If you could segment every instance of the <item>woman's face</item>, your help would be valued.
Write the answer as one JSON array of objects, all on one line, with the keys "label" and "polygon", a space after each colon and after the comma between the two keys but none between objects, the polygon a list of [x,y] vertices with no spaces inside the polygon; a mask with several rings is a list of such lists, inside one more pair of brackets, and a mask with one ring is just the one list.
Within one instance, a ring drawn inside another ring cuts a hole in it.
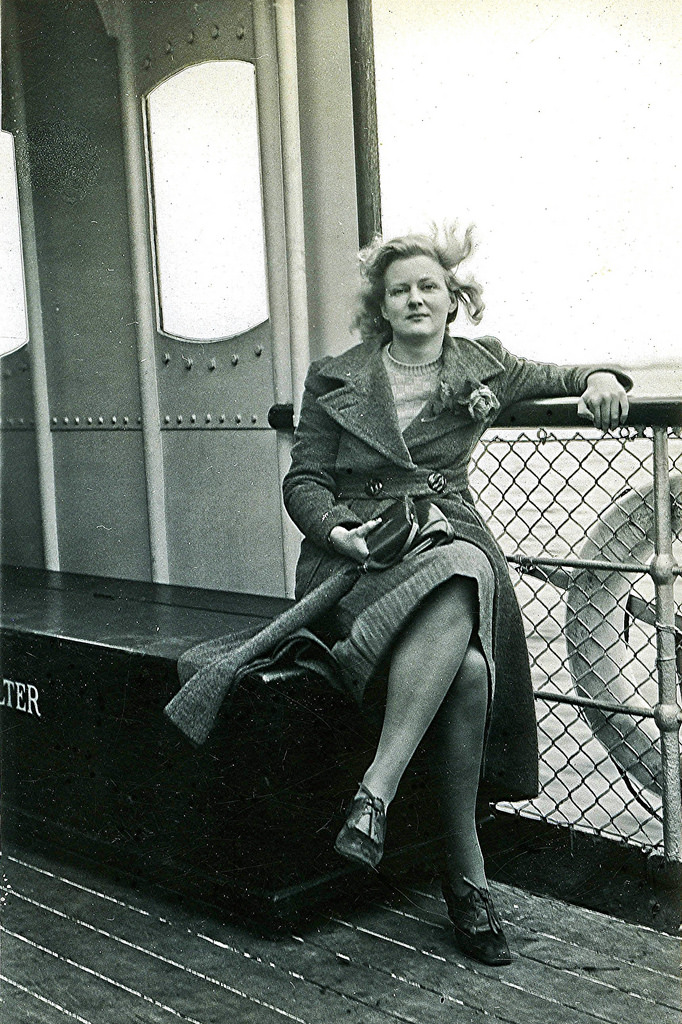
[{"label": "woman's face", "polygon": [[448,292],[444,270],[437,261],[424,254],[393,261],[384,274],[385,293],[381,311],[393,330],[393,339],[406,343],[413,343],[421,345],[431,339],[441,341],[445,332],[448,314],[455,309],[455,303]]}]

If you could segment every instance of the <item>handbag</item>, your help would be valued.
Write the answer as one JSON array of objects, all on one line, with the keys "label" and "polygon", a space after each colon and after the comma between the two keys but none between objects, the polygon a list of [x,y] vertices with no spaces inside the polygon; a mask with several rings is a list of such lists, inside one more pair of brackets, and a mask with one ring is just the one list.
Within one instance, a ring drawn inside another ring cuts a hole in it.
[{"label": "handbag", "polygon": [[393,503],[381,513],[381,523],[367,534],[365,538],[370,555],[363,565],[367,569],[383,569],[398,563],[409,549],[417,534],[419,527],[414,500],[407,495]]},{"label": "handbag", "polygon": [[442,511],[427,498],[419,498],[415,501],[408,495],[394,502],[382,512],[380,524],[367,534],[366,539],[369,555],[363,566],[368,570],[376,570],[388,568],[407,558],[452,540],[454,536],[454,528]]}]

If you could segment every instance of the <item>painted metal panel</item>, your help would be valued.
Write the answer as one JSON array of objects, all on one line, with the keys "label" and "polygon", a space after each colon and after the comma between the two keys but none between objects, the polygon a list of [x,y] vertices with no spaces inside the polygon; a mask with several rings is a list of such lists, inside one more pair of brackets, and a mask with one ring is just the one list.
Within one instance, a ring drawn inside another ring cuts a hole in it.
[{"label": "painted metal panel", "polygon": [[150,561],[141,430],[61,430],[53,433],[61,570],[143,580],[150,579]]},{"label": "painted metal panel", "polygon": [[161,81],[186,67],[203,61],[230,59],[253,60],[254,50],[251,4],[246,0],[147,0],[137,0],[130,8],[134,19],[137,65],[137,82],[140,93],[148,92]]},{"label": "painted metal panel", "polygon": [[164,433],[164,452],[166,460],[166,501],[171,583],[278,596],[284,592],[281,504],[263,497],[271,495],[277,479],[276,434],[266,430],[172,430]]},{"label": "painted metal panel", "polygon": [[34,415],[31,385],[31,372],[27,346],[20,350],[3,357],[0,363],[0,385],[1,403],[0,414],[4,428],[28,427],[32,425]]},{"label": "painted metal panel", "polygon": [[273,378],[271,337],[268,323],[227,341],[203,344],[182,344],[171,339],[158,353],[157,376],[162,427],[178,426],[178,416],[186,427],[194,414],[197,424],[227,425],[242,428],[267,426],[267,412],[275,400]]},{"label": "painted metal panel", "polygon": [[9,429],[3,428],[0,438],[1,448],[0,452],[1,474],[0,486],[2,522],[0,528],[1,551],[2,561],[10,564],[43,567],[43,550],[35,435],[33,429],[19,428]]},{"label": "painted metal panel", "polygon": [[28,140],[42,299],[51,412],[58,417],[89,414],[122,415],[122,402],[128,415],[139,415],[139,404],[132,291],[115,42],[107,37],[94,3],[33,5],[23,2],[18,5]]}]

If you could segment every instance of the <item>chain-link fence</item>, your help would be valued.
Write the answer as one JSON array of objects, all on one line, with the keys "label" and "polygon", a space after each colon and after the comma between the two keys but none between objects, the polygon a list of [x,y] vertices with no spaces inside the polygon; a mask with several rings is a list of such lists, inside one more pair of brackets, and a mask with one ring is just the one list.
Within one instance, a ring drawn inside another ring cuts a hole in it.
[{"label": "chain-link fence", "polygon": [[679,779],[678,712],[675,695],[675,649],[679,658],[682,621],[672,605],[676,569],[670,562],[670,540],[679,565],[682,476],[682,444],[678,434],[661,427],[629,427],[604,435],[592,429],[494,429],[485,435],[474,456],[470,477],[477,503],[517,574],[517,593],[526,623],[539,728],[541,796],[514,808],[517,813],[588,830],[679,857]]}]

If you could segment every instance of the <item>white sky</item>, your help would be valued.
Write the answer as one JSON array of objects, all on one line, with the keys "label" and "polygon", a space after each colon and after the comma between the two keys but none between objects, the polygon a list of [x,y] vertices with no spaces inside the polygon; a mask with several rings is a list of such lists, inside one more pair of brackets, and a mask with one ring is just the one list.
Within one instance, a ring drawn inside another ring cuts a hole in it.
[{"label": "white sky", "polygon": [[[486,312],[479,328],[458,321],[461,333],[498,335],[513,352],[561,361],[607,359],[630,364],[679,361],[680,346],[677,304],[682,266],[682,200],[679,182],[682,165],[682,0],[411,0],[373,0],[384,233],[390,235],[448,218],[476,223],[479,248],[469,267],[484,286]],[[208,274],[179,272],[166,288],[167,311],[175,297],[190,317],[175,328],[180,335],[210,336],[212,326],[199,321],[221,309],[219,334],[229,334],[245,325],[232,322],[235,289],[252,323],[265,316],[260,213],[259,191],[254,175],[251,192],[242,175],[225,182],[229,154],[219,147],[215,119],[224,125],[227,117],[217,84],[208,82],[208,103],[194,105],[198,126],[172,118],[167,122],[176,145],[197,159],[203,177],[211,167],[223,178],[199,189],[177,152],[157,153],[158,167],[170,167],[191,185],[192,204],[177,203],[178,182],[167,173],[157,180],[157,200],[164,196],[180,236],[185,268],[211,267]],[[24,312],[16,301],[22,274],[6,260],[0,281],[13,325],[0,331],[7,351],[24,332]],[[211,230],[226,218],[252,224],[249,267],[216,238],[209,254]],[[252,172],[257,163],[249,116],[231,123],[228,141]],[[0,250],[6,257],[17,244],[9,235],[18,222],[7,180],[0,191],[6,204]],[[196,77],[224,74],[217,65],[192,70]],[[157,95],[160,128],[162,90]]]},{"label": "white sky", "polygon": [[373,0],[384,236],[389,236],[447,218],[476,223],[479,248],[469,267],[483,285],[487,310],[478,328],[458,321],[460,333],[495,334],[514,352],[561,361],[607,359],[630,363],[677,359],[682,348],[677,306],[682,266],[682,204],[680,184],[682,165],[682,0],[510,0]]}]

